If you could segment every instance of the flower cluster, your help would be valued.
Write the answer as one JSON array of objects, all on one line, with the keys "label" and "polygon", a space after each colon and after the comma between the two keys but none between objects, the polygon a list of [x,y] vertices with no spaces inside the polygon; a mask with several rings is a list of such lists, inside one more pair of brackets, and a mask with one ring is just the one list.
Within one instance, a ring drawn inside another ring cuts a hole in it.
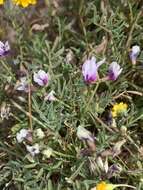
[{"label": "flower cluster", "polygon": [[[37,2],[37,0],[12,0],[14,4],[19,5],[25,8],[26,7],[28,7],[30,5],[35,5]],[[0,5],[3,5],[4,4],[4,0],[0,0]]]},{"label": "flower cluster", "polygon": [[[94,57],[92,57],[92,58],[85,61],[82,67],[82,72],[84,79],[85,82],[88,83],[94,83],[99,80],[99,76],[98,71],[99,67],[104,63],[105,63],[105,59],[102,60],[98,62],[96,62],[96,58]],[[109,67],[109,69],[107,77],[105,77],[106,80],[110,80],[114,81],[117,80],[118,76],[121,74],[122,70],[123,69],[119,67],[121,66],[116,62],[112,62]]]},{"label": "flower cluster", "polygon": [[[39,145],[40,140],[42,140],[44,139],[45,135],[44,131],[40,128],[37,129],[32,132],[31,130],[25,129],[21,129],[18,133],[17,131],[16,138],[17,142],[19,143],[23,143],[25,145],[26,149],[31,156],[33,157],[41,153],[42,155],[43,153],[44,158],[48,158],[53,154],[53,150],[50,147],[42,148],[42,152],[41,150],[40,143]],[[35,140],[39,142],[37,143],[32,143],[36,141],[33,139],[37,139]],[[42,141],[42,145],[43,145],[43,141]],[[32,144],[34,145],[31,145]]]},{"label": "flower cluster", "polygon": [[0,5],[4,4],[4,0],[0,0]]},{"label": "flower cluster", "polygon": [[121,102],[119,103],[114,104],[113,108],[112,109],[112,115],[113,117],[117,117],[119,115],[124,114],[128,111],[127,110],[128,107],[126,103]]},{"label": "flower cluster", "polygon": [[32,5],[36,4],[36,0],[13,0],[13,1],[16,5],[20,5],[25,8],[26,7],[30,5],[31,4]]},{"label": "flower cluster", "polygon": [[18,143],[22,143],[24,140],[28,140],[31,141],[32,137],[31,131],[26,129],[22,129],[17,133],[16,138]]}]

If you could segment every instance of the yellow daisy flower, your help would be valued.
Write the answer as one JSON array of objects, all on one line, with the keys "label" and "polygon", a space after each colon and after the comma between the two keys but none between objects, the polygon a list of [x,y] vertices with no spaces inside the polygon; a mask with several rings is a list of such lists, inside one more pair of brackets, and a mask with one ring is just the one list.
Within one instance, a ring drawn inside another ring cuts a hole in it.
[{"label": "yellow daisy flower", "polygon": [[31,3],[32,5],[36,4],[37,0],[13,0],[13,3],[17,4],[15,5],[20,5],[25,8],[26,7],[30,5]]},{"label": "yellow daisy flower", "polygon": [[113,108],[112,109],[112,115],[113,117],[117,117],[119,115],[127,112],[128,105],[125,103],[122,102],[114,104]]},{"label": "yellow daisy flower", "polygon": [[3,5],[4,4],[4,0],[0,0],[0,5]]}]

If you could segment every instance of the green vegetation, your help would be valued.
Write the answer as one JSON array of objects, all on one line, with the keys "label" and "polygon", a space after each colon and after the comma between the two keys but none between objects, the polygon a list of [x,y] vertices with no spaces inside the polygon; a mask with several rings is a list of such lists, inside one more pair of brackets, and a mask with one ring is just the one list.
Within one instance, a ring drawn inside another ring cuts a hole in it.
[{"label": "green vegetation", "polygon": [[[1,107],[0,130],[0,189],[5,190],[89,190],[95,186],[99,181],[107,181],[114,184],[126,184],[135,186],[137,190],[143,190],[143,90],[142,86],[143,82],[143,52],[141,51],[137,58],[136,62],[133,66],[129,56],[132,46],[137,45],[143,48],[143,0],[52,0],[47,1],[39,0],[36,5],[32,5],[24,9],[18,6],[14,6],[8,1],[5,5],[0,7],[0,41],[9,41],[10,47],[10,51],[8,55],[0,57],[0,103]],[[106,60],[99,69],[99,76],[103,79],[107,76],[109,66],[111,62],[116,61],[123,69],[119,77],[114,81],[107,80],[99,80],[92,84],[88,84],[84,81],[82,73],[82,66],[85,61],[95,55],[98,62],[106,57]],[[33,75],[40,70],[44,70],[50,77],[48,85],[40,86],[33,80]],[[112,108],[114,104],[122,102],[127,103],[127,111],[115,117],[112,117]],[[80,125],[85,128],[96,138],[93,141],[88,139],[84,140],[77,135],[77,130]],[[26,129],[30,131],[21,143],[17,141],[17,135],[21,129]],[[31,146],[37,144],[39,145],[39,152],[33,156],[29,153],[27,146]],[[21,91],[17,90],[19,86],[22,77],[27,77],[26,90]],[[46,96],[53,90],[55,92],[53,101]],[[123,190],[131,188],[126,187],[122,187]]]}]

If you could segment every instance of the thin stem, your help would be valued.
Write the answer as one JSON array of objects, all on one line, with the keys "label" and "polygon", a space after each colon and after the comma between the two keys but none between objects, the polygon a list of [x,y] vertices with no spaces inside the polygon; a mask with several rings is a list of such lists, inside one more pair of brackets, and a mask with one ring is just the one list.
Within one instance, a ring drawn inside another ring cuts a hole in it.
[{"label": "thin stem", "polygon": [[134,23],[132,24],[131,29],[129,33],[129,35],[126,43],[126,47],[127,49],[130,45],[131,39],[132,39],[132,35],[134,31],[136,25],[139,19],[140,17],[141,19],[141,15],[143,11],[143,9],[141,8],[135,19]]},{"label": "thin stem", "polygon": [[132,94],[136,95],[143,96],[143,93],[142,92],[134,91],[125,91],[123,92],[118,95],[113,97],[113,99],[117,99],[121,97],[122,96],[126,96],[123,94],[129,93],[127,94]]},{"label": "thin stem", "polygon": [[66,107],[70,109],[72,108],[67,104],[61,100],[60,99],[56,99],[56,101],[60,103]]},{"label": "thin stem", "polygon": [[11,71],[5,63],[5,62],[1,60],[1,62],[6,71],[10,74],[9,75],[13,77],[13,75]]},{"label": "thin stem", "polygon": [[57,151],[54,151],[52,152],[59,156],[69,158],[76,158],[74,156],[65,154],[62,153]]},{"label": "thin stem", "polygon": [[130,185],[124,184],[117,184],[119,185],[115,185],[115,187],[129,187],[133,189],[136,189],[136,187]]},{"label": "thin stem", "polygon": [[76,178],[80,171],[85,162],[84,160],[82,163],[81,161],[81,163],[75,172],[70,176],[69,180],[72,181]]},{"label": "thin stem", "polygon": [[139,147],[138,146],[130,136],[128,134],[127,138],[137,149],[139,152]]},{"label": "thin stem", "polygon": [[116,132],[118,132],[117,128],[116,131],[112,131],[114,130],[112,129],[107,125],[99,118],[94,114],[93,116],[92,112],[89,112],[94,119],[99,123],[102,125],[100,126],[102,126],[108,130],[110,132],[114,134]]},{"label": "thin stem", "polygon": [[94,97],[95,94],[99,86],[99,83],[97,83],[97,84],[88,102],[85,110],[87,110]]},{"label": "thin stem", "polygon": [[131,125],[133,124],[142,118],[143,118],[143,114],[142,114],[135,119],[128,124]]},{"label": "thin stem", "polygon": [[[29,117],[30,117],[30,113],[24,110],[20,105],[15,102],[16,101],[11,100],[11,102],[15,107],[21,111],[26,115]],[[32,119],[36,122],[43,127],[47,129],[47,126],[52,132],[53,130],[53,129],[49,127],[49,124],[48,126],[46,125],[42,122],[37,119],[37,118],[32,115],[31,114]]]},{"label": "thin stem", "polygon": [[30,129],[33,130],[32,121],[32,108],[31,95],[31,86],[29,82],[28,87],[28,103],[29,117],[28,115],[29,119]]}]

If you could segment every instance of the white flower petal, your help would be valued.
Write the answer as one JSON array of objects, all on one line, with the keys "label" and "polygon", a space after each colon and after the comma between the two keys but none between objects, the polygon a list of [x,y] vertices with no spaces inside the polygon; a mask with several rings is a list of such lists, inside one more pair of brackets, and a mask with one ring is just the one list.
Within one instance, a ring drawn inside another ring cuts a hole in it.
[{"label": "white flower petal", "polygon": [[90,140],[88,141],[94,142],[94,138],[90,131],[89,131],[83,127],[81,126],[79,126],[77,130],[77,137],[81,140]]},{"label": "white flower petal", "polygon": [[8,41],[6,41],[5,44],[5,51],[9,51],[10,50],[10,46]]},{"label": "white flower petal", "polygon": [[140,46],[136,45],[132,47],[132,53],[135,54],[139,54],[140,52]]}]

